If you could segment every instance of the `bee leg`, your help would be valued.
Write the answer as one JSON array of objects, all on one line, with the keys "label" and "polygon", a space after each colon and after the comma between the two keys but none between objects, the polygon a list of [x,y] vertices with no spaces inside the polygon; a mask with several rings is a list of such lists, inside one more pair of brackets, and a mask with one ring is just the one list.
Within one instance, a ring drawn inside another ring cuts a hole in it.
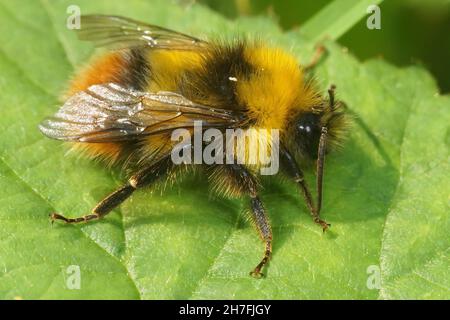
[{"label": "bee leg", "polygon": [[135,190],[133,186],[128,183],[115,191],[109,195],[96,205],[91,214],[86,215],[74,218],[67,218],[57,213],[52,213],[50,216],[51,221],[60,220],[66,223],[75,223],[86,222],[98,219],[106,215],[117,206],[130,196]]},{"label": "bee leg", "polygon": [[322,45],[318,45],[317,47],[316,45],[315,51],[311,60],[308,64],[303,67],[303,68],[305,71],[306,72],[311,72],[315,67],[321,60],[323,56],[326,51],[325,47]]},{"label": "bee leg", "polygon": [[300,187],[304,198],[312,217],[314,222],[322,227],[324,233],[330,226],[330,224],[320,218],[320,212],[315,208],[314,204],[313,199],[310,192],[306,182],[304,178],[304,174],[298,166],[295,160],[289,152],[283,147],[280,150],[280,155],[284,165],[288,173]]},{"label": "bee leg", "polygon": [[260,278],[264,275],[261,271],[268,262],[271,256],[272,248],[272,230],[263,205],[258,195],[257,189],[258,185],[257,178],[243,165],[235,164],[221,166],[220,168],[226,175],[227,180],[231,183],[230,188],[238,191],[238,194],[250,196],[251,204],[251,217],[261,238],[265,244],[265,251],[262,259],[250,274],[252,276],[256,278]]},{"label": "bee leg", "polygon": [[329,106],[331,110],[335,110],[335,93],[336,87],[333,83],[329,88],[328,90],[329,100]]},{"label": "bee leg", "polygon": [[261,271],[263,267],[267,264],[271,256],[272,250],[272,233],[271,228],[262,203],[258,196],[255,194],[251,194],[252,217],[255,224],[261,237],[265,243],[265,249],[263,258],[250,274],[252,276],[256,278],[260,278],[264,276],[264,275]]},{"label": "bee leg", "polygon": [[90,214],[74,218],[67,218],[57,213],[52,213],[50,216],[51,221],[60,220],[70,224],[90,221],[102,218],[112,211],[115,208],[122,203],[137,189],[145,186],[155,181],[167,172],[170,168],[170,157],[164,159],[148,168],[140,171],[131,177],[125,185],[113,192],[96,205]]}]

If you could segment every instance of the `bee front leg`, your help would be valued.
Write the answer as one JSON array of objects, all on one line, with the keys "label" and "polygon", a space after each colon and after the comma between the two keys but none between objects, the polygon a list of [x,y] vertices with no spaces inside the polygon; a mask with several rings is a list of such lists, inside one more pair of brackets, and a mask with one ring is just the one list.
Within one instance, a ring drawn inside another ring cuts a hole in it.
[{"label": "bee front leg", "polygon": [[287,172],[294,180],[299,186],[308,208],[310,212],[314,222],[322,227],[324,232],[331,226],[327,222],[321,219],[320,215],[320,211],[315,206],[310,192],[307,184],[304,178],[304,174],[298,166],[295,160],[289,152],[284,148],[280,148],[280,155]]},{"label": "bee front leg", "polygon": [[122,203],[137,189],[148,185],[154,182],[169,171],[171,167],[170,157],[159,161],[159,162],[145,169],[140,171],[131,177],[125,185],[113,192],[96,205],[90,214],[74,218],[68,218],[57,213],[53,213],[49,216],[52,222],[59,220],[69,224],[84,222],[87,222],[99,219],[105,216]]}]

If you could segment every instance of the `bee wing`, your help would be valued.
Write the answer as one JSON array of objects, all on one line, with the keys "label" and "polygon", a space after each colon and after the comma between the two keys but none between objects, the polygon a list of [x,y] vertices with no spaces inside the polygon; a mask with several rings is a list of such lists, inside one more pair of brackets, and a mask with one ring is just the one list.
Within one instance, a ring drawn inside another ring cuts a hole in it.
[{"label": "bee wing", "polygon": [[77,30],[80,39],[94,42],[98,46],[107,46],[120,49],[140,46],[144,46],[154,48],[180,50],[194,50],[203,46],[208,43],[188,35],[157,26],[143,23],[130,19],[118,16],[100,15],[83,15],[81,18],[81,29]]},{"label": "bee wing", "polygon": [[67,141],[90,142],[111,142],[135,140],[145,136],[166,132],[178,128],[194,128],[194,121],[202,121],[202,127],[230,128],[234,127],[243,119],[242,115],[229,110],[217,109],[195,103],[176,93],[168,92],[149,93],[124,88],[116,84],[110,83],[109,84],[95,85],[70,97],[54,116],[46,119],[39,126],[42,133],[51,138]]}]

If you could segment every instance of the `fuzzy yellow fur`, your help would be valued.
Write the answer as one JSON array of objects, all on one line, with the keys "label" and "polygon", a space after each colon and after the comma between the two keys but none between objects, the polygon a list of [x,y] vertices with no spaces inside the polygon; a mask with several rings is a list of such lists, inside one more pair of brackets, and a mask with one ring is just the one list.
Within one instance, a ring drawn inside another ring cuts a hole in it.
[{"label": "fuzzy yellow fur", "polygon": [[[244,163],[255,169],[268,165],[268,157],[272,154],[273,143],[270,131],[265,130],[278,129],[281,137],[286,134],[289,120],[299,113],[309,111],[313,105],[320,104],[320,98],[312,86],[305,80],[303,71],[294,57],[282,49],[269,47],[256,43],[248,43],[244,50],[244,59],[251,64],[255,72],[250,74],[223,75],[233,77],[232,81],[236,81],[235,93],[239,104],[246,109],[247,117],[253,131],[237,139],[237,146],[245,146],[241,149],[235,148],[235,154]],[[201,50],[195,51],[165,50],[148,50],[146,59],[150,62],[152,81],[148,81],[148,92],[169,91],[177,92],[184,73],[194,70],[202,69],[208,57],[208,51]],[[121,70],[125,65],[125,58],[118,52],[113,52],[96,59],[92,65],[83,71],[75,78],[69,91],[69,95],[87,89],[90,85],[100,83],[115,82]],[[111,163],[117,162],[122,155],[123,146],[119,143],[81,144],[77,143],[73,146],[92,157],[101,157]],[[164,150],[170,149],[173,144],[166,135],[149,137],[141,142],[142,151],[146,158],[150,158]],[[196,101],[214,106],[214,91],[203,101]],[[255,152],[255,144],[263,153]]]},{"label": "fuzzy yellow fur", "polygon": [[247,114],[254,124],[251,129],[255,129],[251,135],[251,140],[259,142],[259,149],[265,150],[264,154],[253,152],[253,157],[249,152],[255,150],[251,146],[252,142],[247,140],[237,142],[246,145],[245,154],[237,153],[241,159],[245,159],[244,163],[257,169],[266,163],[272,152],[274,142],[268,130],[279,130],[280,138],[284,135],[289,119],[301,112],[310,111],[312,105],[320,103],[320,98],[310,84],[306,82],[303,71],[294,57],[281,49],[256,45],[247,47],[245,53],[246,59],[256,68],[256,72],[248,79],[242,76],[242,80],[238,80],[236,89],[239,101],[248,108]]},{"label": "fuzzy yellow fur", "polygon": [[257,72],[253,75],[248,80],[238,81],[237,86],[237,90],[238,96],[241,102],[248,107],[248,116],[255,121],[255,127],[269,129],[277,129],[281,131],[285,130],[286,125],[290,116],[297,112],[305,111],[320,100],[315,91],[306,83],[303,72],[300,68],[297,61],[293,56],[278,48],[270,48],[262,46],[257,46],[253,47],[248,47],[245,52],[246,58],[253,66],[257,68]]},{"label": "fuzzy yellow fur", "polygon": [[171,91],[176,92],[181,77],[183,72],[196,67],[200,65],[201,61],[201,55],[195,51],[183,51],[161,50],[153,50],[148,52],[148,58],[151,63],[151,67],[152,77],[155,79],[149,85],[148,91],[152,92],[165,91]]}]

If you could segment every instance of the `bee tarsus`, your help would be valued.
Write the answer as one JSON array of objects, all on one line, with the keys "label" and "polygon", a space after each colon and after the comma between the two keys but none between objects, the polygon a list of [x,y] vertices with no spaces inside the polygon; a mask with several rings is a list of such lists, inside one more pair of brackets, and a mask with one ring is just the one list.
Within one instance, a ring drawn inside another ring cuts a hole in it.
[{"label": "bee tarsus", "polygon": [[140,171],[136,174],[129,178],[128,183],[110,194],[97,204],[93,209],[91,214],[74,218],[67,218],[57,213],[52,213],[50,216],[52,222],[56,220],[61,220],[67,223],[75,223],[86,222],[102,218],[105,216],[127,199],[136,189],[141,188],[150,184],[167,173],[167,172],[171,166],[170,158],[166,157],[150,167]]},{"label": "bee tarsus", "polygon": [[57,220],[60,220],[68,224],[72,224],[77,223],[86,222],[100,218],[101,217],[97,214],[91,214],[74,218],[68,218],[64,216],[57,213],[51,213],[50,217],[52,224]]},{"label": "bee tarsus", "polygon": [[263,259],[261,261],[255,268],[254,270],[250,272],[250,275],[253,277],[258,279],[263,277],[266,275],[265,274],[261,272],[262,268],[266,265],[270,259],[272,252],[272,246],[271,241],[267,241],[266,244],[266,248]]}]

